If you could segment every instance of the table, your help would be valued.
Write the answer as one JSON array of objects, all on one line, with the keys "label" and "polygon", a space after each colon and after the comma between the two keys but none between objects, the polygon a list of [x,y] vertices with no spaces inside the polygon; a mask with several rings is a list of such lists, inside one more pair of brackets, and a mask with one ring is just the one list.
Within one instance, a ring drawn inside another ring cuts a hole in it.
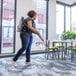
[{"label": "table", "polygon": [[[68,41],[68,40],[54,40],[52,41],[52,46],[55,46],[56,43],[58,43],[59,44],[59,51],[58,51],[58,60],[60,57],[59,57],[60,48],[62,48],[61,54],[62,53],[61,58],[62,58],[62,60],[65,60],[65,55],[67,53],[67,43],[70,43],[71,46],[73,46],[73,42],[71,41],[70,40]],[[65,45],[65,48],[64,48],[64,45]],[[60,45],[60,44],[62,44]],[[71,55],[72,56],[72,55]]]}]

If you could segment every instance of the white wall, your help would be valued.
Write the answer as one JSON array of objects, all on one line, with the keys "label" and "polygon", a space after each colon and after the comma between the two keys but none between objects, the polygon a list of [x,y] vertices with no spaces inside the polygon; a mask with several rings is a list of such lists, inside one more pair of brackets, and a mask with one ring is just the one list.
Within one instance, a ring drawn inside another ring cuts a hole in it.
[{"label": "white wall", "polygon": [[56,36],[56,0],[49,0],[49,17],[48,22],[49,20],[48,25],[48,38],[51,42],[51,40],[55,40]]},{"label": "white wall", "polygon": [[[32,0],[17,0],[17,4],[16,8],[17,6],[16,11],[16,25],[17,27],[20,17],[22,16],[26,17],[27,16],[27,12],[32,9]],[[20,37],[19,36],[19,32],[16,31],[16,51],[18,51],[18,50],[21,46]]]}]

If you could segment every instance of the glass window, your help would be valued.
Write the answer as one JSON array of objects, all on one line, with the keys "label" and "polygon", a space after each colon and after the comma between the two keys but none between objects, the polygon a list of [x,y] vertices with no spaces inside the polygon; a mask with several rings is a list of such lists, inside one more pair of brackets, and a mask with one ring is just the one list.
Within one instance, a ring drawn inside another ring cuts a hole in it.
[{"label": "glass window", "polygon": [[14,14],[15,8],[14,10],[15,6],[14,8],[15,4],[15,0],[3,0],[3,12],[2,25],[2,46],[1,53],[12,53],[13,51],[13,46],[14,42],[13,44],[14,40],[13,42],[14,38]]},{"label": "glass window", "polygon": [[[1,0],[0,1],[0,29],[1,27]],[[0,30],[0,48],[1,48],[1,28]],[[1,49],[0,49],[0,53],[1,53]]]},{"label": "glass window", "polygon": [[1,0],[0,1],[0,27],[1,25]]},{"label": "glass window", "polygon": [[76,31],[76,6],[75,6],[71,8],[71,14],[72,12],[71,16],[72,20],[71,18],[72,21],[71,24],[72,22],[71,27],[72,31]]},{"label": "glass window", "polygon": [[1,0],[0,1],[0,27],[1,25]]},{"label": "glass window", "polygon": [[67,7],[66,5],[66,30],[70,30],[70,7]]},{"label": "glass window", "polygon": [[59,4],[56,4],[56,31],[57,37],[58,39],[64,30],[64,6]]},{"label": "glass window", "polygon": [[[47,37],[45,37],[46,35],[46,1],[44,0],[32,0],[33,2],[32,1],[33,8],[37,13],[36,26],[39,30],[39,31],[44,39]],[[32,50],[44,50],[45,48],[43,43],[39,38],[38,36],[34,35],[33,38],[34,36],[33,43]]]}]

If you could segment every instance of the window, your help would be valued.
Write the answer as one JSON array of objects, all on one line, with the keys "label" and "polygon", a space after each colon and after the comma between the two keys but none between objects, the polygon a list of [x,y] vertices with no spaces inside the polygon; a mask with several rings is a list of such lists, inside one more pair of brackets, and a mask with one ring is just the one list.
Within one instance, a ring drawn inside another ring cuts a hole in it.
[{"label": "window", "polygon": [[56,33],[58,34],[62,34],[62,33],[64,30],[64,6],[57,4],[56,7]]},{"label": "window", "polygon": [[66,19],[66,30],[70,30],[70,7],[67,7],[66,5],[66,17],[65,15]]},{"label": "window", "polygon": [[[32,0],[33,2],[32,1],[33,8],[37,13],[36,27],[40,30],[39,31],[44,39],[46,39],[46,1],[44,0]],[[45,48],[43,43],[39,38],[38,36],[34,35],[33,38],[34,36],[33,43],[32,50],[44,50]]]},{"label": "window", "polygon": [[64,29],[64,6],[59,4],[57,4],[56,7],[56,30],[57,38],[59,39],[61,34],[63,33]]},{"label": "window", "polygon": [[71,26],[72,31],[76,31],[76,6],[75,6],[71,8],[71,14],[72,12],[71,17],[72,22],[70,23],[72,23]]},{"label": "window", "polygon": [[[0,1],[0,29],[1,27],[1,0]],[[0,30],[0,48],[1,48],[1,28]],[[1,49],[0,49],[0,53],[1,53]]]},{"label": "window", "polygon": [[0,27],[1,25],[1,0],[0,1]]},{"label": "window", "polygon": [[14,18],[15,4],[15,0],[3,0],[3,6],[2,4],[3,8],[2,19],[2,38],[1,49],[1,53],[13,53],[14,48],[13,50],[14,46]]}]

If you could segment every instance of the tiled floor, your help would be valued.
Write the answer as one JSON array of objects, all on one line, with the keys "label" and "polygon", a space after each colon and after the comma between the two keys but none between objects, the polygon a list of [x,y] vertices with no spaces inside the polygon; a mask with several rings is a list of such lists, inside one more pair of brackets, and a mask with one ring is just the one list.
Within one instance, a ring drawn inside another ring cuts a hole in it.
[{"label": "tiled floor", "polygon": [[63,60],[65,61],[59,60],[46,60],[44,56],[45,55],[40,54],[38,55],[33,55],[32,54],[31,59],[33,63],[33,64],[34,65],[30,66],[25,65],[25,57],[24,56],[19,58],[18,62],[17,60],[17,64],[18,64],[16,68],[15,69],[12,65],[11,67],[11,59],[13,58],[4,58],[0,59],[0,76],[18,76],[16,75],[21,76],[76,76],[76,62],[72,62],[69,60]]}]

